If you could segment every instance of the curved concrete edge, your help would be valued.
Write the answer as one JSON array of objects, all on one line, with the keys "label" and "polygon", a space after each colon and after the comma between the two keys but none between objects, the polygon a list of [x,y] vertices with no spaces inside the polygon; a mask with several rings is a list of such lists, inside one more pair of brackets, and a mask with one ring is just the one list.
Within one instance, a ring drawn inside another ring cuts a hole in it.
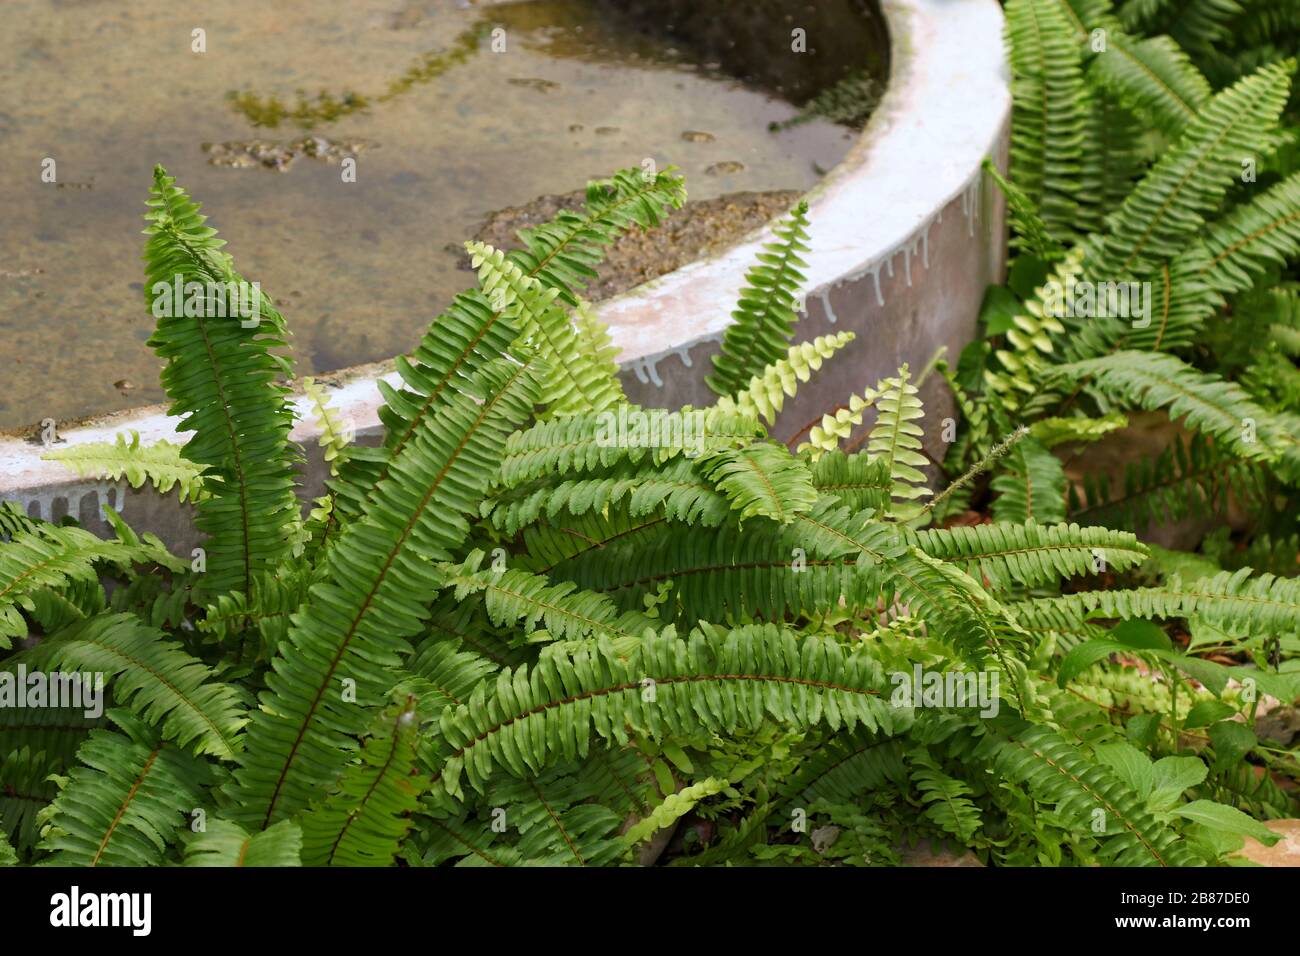
[{"label": "curved concrete edge", "polygon": [[[943,346],[954,355],[972,337],[985,286],[1001,277],[1005,264],[1005,216],[1000,194],[983,187],[982,160],[990,155],[1005,169],[1011,102],[1002,43],[1002,14],[997,0],[880,0],[891,35],[891,77],[885,97],[849,156],[808,194],[811,235],[805,315],[796,330],[798,340],[849,328],[858,337],[788,403],[772,433],[782,439],[907,362],[919,369]],[[714,397],[703,383],[748,269],[762,244],[773,239],[769,226],[719,256],[694,263],[600,305],[599,312],[621,350],[622,380],[630,400],[649,406],[711,403]],[[75,478],[65,465],[40,458],[48,450],[37,441],[0,438],[0,500],[16,500],[31,514],[55,521],[69,512],[91,530],[106,531],[101,511],[105,503],[123,512],[137,529],[157,533],[173,548],[187,548],[197,541],[187,507],[171,496]],[[397,373],[374,366],[317,376],[331,387],[331,404],[362,441],[380,434],[378,379],[397,383]],[[57,447],[112,440],[121,431],[135,430],[144,442],[186,440],[162,406],[110,415],[57,436]],[[304,495],[318,494],[325,476],[310,402],[296,398],[298,422],[291,436],[307,448]],[[927,404],[927,446],[938,450],[936,423],[952,411],[936,375],[921,392]]]}]

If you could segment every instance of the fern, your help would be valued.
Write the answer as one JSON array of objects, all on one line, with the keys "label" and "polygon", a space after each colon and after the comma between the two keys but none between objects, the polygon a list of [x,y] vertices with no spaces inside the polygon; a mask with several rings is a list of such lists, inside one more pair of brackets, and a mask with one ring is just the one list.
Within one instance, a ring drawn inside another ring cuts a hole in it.
[{"label": "fern", "polygon": [[1269,144],[1268,134],[1281,112],[1289,89],[1288,72],[1282,65],[1271,65],[1214,96],[1187,126],[1179,140],[1107,220],[1107,230],[1092,268],[1098,275],[1116,278],[1153,272],[1163,260],[1177,255],[1204,225],[1205,217],[1217,207],[1240,168],[1240,158],[1263,153]]},{"label": "fern", "polygon": [[410,777],[415,761],[416,712],[413,699],[381,719],[382,728],[365,742],[358,762],[345,771],[334,794],[302,818],[302,858],[305,865],[389,865],[410,824],[409,816],[418,806],[418,786]]},{"label": "fern", "polygon": [[[472,511],[508,429],[524,417],[533,397],[526,367],[501,364],[484,369],[476,388],[447,402],[438,416],[426,422],[394,462],[389,476],[374,490],[372,511],[345,531],[327,557],[325,580],[315,585],[274,660],[261,711],[254,714],[231,795],[240,805],[239,817],[264,827],[305,808],[317,788],[340,772],[355,744],[348,735],[362,732],[369,710],[383,700],[390,685],[384,667],[396,664],[427,611],[413,582],[429,587],[438,580],[427,559],[448,556],[446,549],[466,535],[465,515]],[[352,701],[345,700],[344,686],[356,693]]]},{"label": "fern", "polygon": [[210,784],[210,769],[199,760],[155,739],[143,725],[127,715],[117,714],[112,717],[125,733],[95,729],[77,753],[81,766],[72,769],[46,814],[51,821],[40,846],[51,853],[50,863],[62,866],[140,866],[159,865],[167,848],[174,844],[191,810],[200,808],[203,789]]},{"label": "fern", "polygon": [[299,826],[291,821],[283,821],[264,830],[250,834],[237,825],[225,820],[207,821],[204,831],[186,843],[184,865],[196,867],[290,867],[300,865],[302,836]]},{"label": "fern", "polygon": [[112,481],[126,480],[132,488],[140,488],[147,483],[164,495],[176,486],[180,501],[196,502],[207,494],[202,475],[203,467],[183,456],[183,447],[162,440],[141,448],[138,432],[131,431],[129,440],[126,433],[118,433],[113,443],[87,443],[49,452],[42,458],[63,462],[80,476]]},{"label": "fern", "polygon": [[800,640],[770,625],[727,631],[702,629],[683,640],[666,633],[644,645],[625,661],[606,646],[542,658],[534,670],[503,674],[491,695],[479,688],[469,704],[444,713],[440,729],[448,750],[435,782],[453,796],[460,795],[462,773],[475,788],[481,788],[490,769],[498,765],[519,777],[535,772],[554,759],[586,755],[592,735],[623,744],[627,739],[627,725],[654,736],[691,725],[732,733],[738,727],[752,727],[768,716],[802,727],[825,721],[831,726],[893,729],[903,721],[878,698],[882,677],[865,659],[845,654],[836,643],[810,637]]},{"label": "fern", "polygon": [[801,202],[786,220],[774,228],[776,242],[766,244],[755,265],[748,271],[736,310],[732,314],[733,321],[724,334],[720,353],[713,357],[713,373],[704,380],[718,396],[732,396],[744,389],[753,377],[762,373],[764,368],[785,356],[798,314],[795,308],[807,264],[799,256],[808,250],[807,204]]},{"label": "fern", "polygon": [[110,676],[114,700],[128,707],[148,723],[159,726],[162,737],[191,752],[233,760],[240,746],[239,731],[246,722],[244,703],[234,687],[211,680],[211,670],[175,643],[166,641],[162,632],[144,626],[131,614],[98,615],[54,634],[29,655],[32,662],[47,669],[97,673]]},{"label": "fern", "polygon": [[256,323],[249,329],[235,314],[228,290],[244,283],[199,208],[163,169],[157,166],[147,222],[146,290],[196,282],[209,291],[205,304],[222,304],[221,317],[184,314],[175,303],[159,317],[150,345],[166,363],[161,382],[172,403],[169,413],[181,416],[180,430],[195,433],[185,446],[184,457],[203,467],[203,483],[209,496],[199,502],[196,524],[208,537],[204,588],[214,594],[250,589],[254,576],[288,557],[299,520],[292,467],[296,454],[287,440],[293,417],[280,378],[288,371],[285,360],[271,351],[285,343],[284,321],[266,297],[260,297]]},{"label": "fern", "polygon": [[722,396],[715,406],[724,413],[733,411],[761,419],[769,426],[774,424],[784,405],[785,398],[795,396],[798,383],[809,381],[813,372],[819,369],[823,363],[854,340],[855,333],[843,332],[817,338],[790,346],[785,357],[772,362],[751,378],[748,385],[732,396]]},{"label": "fern", "polygon": [[1070,235],[1077,215],[1080,171],[1078,157],[1083,145],[1087,102],[1080,49],[1075,41],[1071,25],[1058,4],[1027,0],[1009,0],[1005,7],[1007,40],[1009,44],[1013,99],[1011,165],[1012,180],[1036,207],[1047,231],[1062,237]]}]

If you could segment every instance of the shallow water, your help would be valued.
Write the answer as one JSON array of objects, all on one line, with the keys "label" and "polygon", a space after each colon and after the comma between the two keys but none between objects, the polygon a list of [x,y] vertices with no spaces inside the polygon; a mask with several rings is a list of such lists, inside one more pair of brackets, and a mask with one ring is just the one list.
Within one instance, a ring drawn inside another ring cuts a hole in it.
[{"label": "shallow water", "polygon": [[[450,296],[472,282],[454,249],[491,210],[564,191],[647,158],[683,168],[692,199],[744,190],[805,189],[846,153],[854,133],[821,119],[774,134],[767,127],[798,112],[777,90],[802,99],[858,64],[810,54],[754,64],[750,86],[736,79],[745,45],[712,35],[700,42],[641,26],[634,1],[617,16],[600,0],[553,0],[466,10],[453,0],[314,0],[310,3],[233,0],[181,9],[165,0],[5,0],[0,19],[0,428],[18,428],[50,416],[58,421],[163,400],[156,384],[159,363],[145,344],[153,326],[141,293],[141,217],[154,163],[162,163],[205,207],[241,271],[273,297],[291,325],[300,374],[323,372],[407,352]],[[340,165],[303,155],[283,170],[210,164],[204,144],[258,139],[286,145],[307,135],[370,145],[356,154],[356,182],[343,182]],[[745,15],[745,36],[789,38],[790,24],[761,2]],[[850,46],[856,26],[834,37],[838,58]],[[57,183],[41,182],[42,161],[55,160]],[[191,51],[193,29],[206,30],[206,52]],[[505,53],[491,50],[493,28],[504,29]]]}]

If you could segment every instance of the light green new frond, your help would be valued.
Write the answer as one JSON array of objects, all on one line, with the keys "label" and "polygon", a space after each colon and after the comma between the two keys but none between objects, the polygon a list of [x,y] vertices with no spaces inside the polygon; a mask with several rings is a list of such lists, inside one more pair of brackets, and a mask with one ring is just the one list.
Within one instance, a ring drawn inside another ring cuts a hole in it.
[{"label": "light green new frond", "polygon": [[192,810],[202,806],[204,789],[210,782],[209,768],[200,760],[156,739],[130,715],[113,716],[126,733],[95,729],[78,751],[79,766],[73,768],[57,797],[42,814],[45,827],[41,848],[53,852],[49,862],[57,866],[158,866],[167,847],[177,842]]},{"label": "light green new frond", "polygon": [[0,868],[11,867],[18,865],[18,858],[13,848],[3,830],[0,830]]},{"label": "light green new frond", "polygon": [[1090,272],[1113,281],[1154,272],[1164,260],[1178,255],[1201,232],[1205,221],[1240,174],[1242,157],[1261,155],[1270,146],[1273,129],[1286,102],[1289,86],[1289,70],[1285,64],[1271,64],[1211,98],[1179,138],[1107,221],[1107,233],[1102,239],[1098,257],[1089,263]]},{"label": "light green new frond", "polygon": [[596,315],[592,304],[584,299],[580,299],[573,313],[577,349],[580,353],[591,356],[592,363],[600,373],[602,380],[601,384],[595,387],[597,391],[598,411],[627,401],[619,377],[617,357],[622,350],[613,345],[607,326]]},{"label": "light green new frond", "polygon": [[118,433],[113,443],[103,442],[81,444],[43,454],[43,459],[63,462],[80,476],[111,481],[126,480],[132,488],[140,488],[147,482],[164,495],[177,486],[180,500],[195,502],[205,495],[202,466],[183,456],[183,447],[163,440],[141,447],[138,431]]},{"label": "light green new frond", "polygon": [[794,397],[799,383],[809,381],[813,372],[819,369],[823,363],[856,338],[854,332],[843,332],[818,337],[813,340],[792,345],[785,356],[771,363],[752,378],[747,386],[733,396],[722,396],[715,406],[722,411],[735,411],[764,420],[769,427],[774,423],[787,397]]},{"label": "light green new frond", "polygon": [[765,244],[756,264],[749,270],[730,324],[725,332],[720,351],[713,359],[713,372],[704,380],[718,396],[732,396],[744,389],[754,376],[761,374],[765,367],[785,356],[794,325],[798,321],[797,301],[805,275],[801,270],[808,266],[799,256],[808,251],[807,202],[801,202],[786,219],[773,228],[777,242]]},{"label": "light green new frond", "polygon": [[327,392],[311,377],[305,377],[300,382],[303,392],[310,399],[316,415],[316,426],[320,432],[319,444],[323,451],[324,460],[330,467],[331,476],[337,477],[340,467],[346,460],[353,437],[352,429],[340,419],[335,409],[330,406]]},{"label": "light green new frond", "polygon": [[813,426],[809,432],[808,440],[800,444],[795,451],[800,454],[806,454],[814,461],[818,460],[822,454],[839,450],[840,443],[849,437],[854,427],[862,424],[864,410],[871,407],[878,397],[878,392],[872,388],[868,388],[862,397],[856,394],[850,396],[848,405],[837,409],[834,413],[827,413],[823,415],[820,423]]},{"label": "light green new frond", "polygon": [[254,868],[261,867],[293,867],[301,865],[302,832],[298,824],[287,819],[264,830],[250,834],[238,825],[225,820],[208,820],[204,830],[186,843],[184,865],[190,867]]},{"label": "light green new frond", "polygon": [[108,677],[114,701],[130,708],[146,721],[159,727],[163,737],[196,754],[210,754],[224,760],[234,759],[240,747],[239,732],[247,721],[244,700],[234,686],[212,680],[212,670],[158,630],[146,626],[131,614],[107,614],[79,622],[49,637],[30,653],[31,659],[48,670],[100,673]]},{"label": "light green new frond", "polygon": [[728,781],[715,777],[708,777],[669,795],[646,816],[641,819],[623,835],[629,845],[634,845],[648,839],[658,831],[672,825],[692,810],[701,801],[730,789]]},{"label": "light green new frond", "polygon": [[723,451],[707,461],[701,466],[720,492],[727,496],[741,521],[754,516],[766,516],[780,523],[788,523],[796,513],[809,510],[818,498],[806,462],[792,455],[784,446],[768,442],[760,442],[738,449]]},{"label": "light green new frond", "polygon": [[925,530],[917,533],[918,547],[931,557],[957,564],[973,577],[986,580],[991,588],[1000,589],[1013,585],[1030,587],[1051,584],[1079,575],[1126,570],[1143,562],[1149,553],[1133,534],[1097,527],[1081,527],[1075,524],[1042,525],[1030,522],[1023,524],[989,524]]},{"label": "light green new frond", "polygon": [[378,730],[364,743],[358,760],[345,770],[335,790],[320,805],[302,816],[302,858],[304,865],[390,866],[411,824],[411,814],[417,809],[424,779],[412,775],[418,729],[414,699],[409,699],[404,706],[392,708],[378,723]]},{"label": "light green new frond", "polygon": [[[916,499],[930,495],[925,476],[919,469],[930,462],[921,452],[923,431],[916,422],[924,418],[924,410],[915,385],[910,382],[907,364],[900,368],[898,376],[882,380],[876,387],[879,396],[875,403],[878,414],[868,439],[867,452],[874,459],[885,463],[892,480],[891,497],[895,502],[888,511],[896,518],[903,521],[917,512]],[[883,517],[886,511],[882,510],[877,513]]]},{"label": "light green new frond", "polygon": [[[478,271],[481,290],[495,311],[502,312],[522,329],[524,339],[534,348],[549,370],[540,383],[540,402],[548,406],[552,414],[561,416],[582,413],[598,413],[619,401],[623,392],[610,373],[608,357],[583,349],[581,340],[565,309],[556,302],[560,294],[558,289],[545,287],[539,280],[529,277],[501,251],[481,242],[467,242],[466,248],[471,257],[471,266]],[[589,326],[596,321],[590,314],[586,320]]]},{"label": "light green new frond", "polygon": [[1030,435],[1045,448],[1050,449],[1063,444],[1093,443],[1115,431],[1128,427],[1129,422],[1126,416],[1115,411],[1099,417],[1047,417],[1034,422],[1030,427]]},{"label": "light green new frond", "polygon": [[1056,351],[1055,339],[1065,335],[1066,329],[1061,320],[1060,304],[1064,289],[1069,288],[1080,276],[1082,269],[1082,251],[1075,249],[1056,265],[1048,280],[1013,318],[1013,325],[1005,332],[1008,348],[995,349],[993,354],[1000,369],[990,362],[983,372],[985,384],[1009,410],[1013,411],[1030,402],[1040,393],[1042,373]]},{"label": "light green new frond", "polygon": [[798,637],[771,624],[726,631],[703,627],[684,640],[667,633],[645,640],[637,651],[623,659],[607,646],[578,648],[571,656],[548,655],[531,668],[503,671],[492,689],[479,687],[468,704],[443,714],[440,727],[447,751],[436,785],[460,797],[462,777],[480,791],[496,766],[518,777],[534,775],[554,760],[572,760],[587,753],[593,736],[626,744],[630,729],[654,737],[700,731],[731,734],[771,719],[797,729],[825,723],[832,729],[863,727],[893,733],[907,725],[908,717],[882,700],[883,674],[875,662],[847,651],[839,642],[813,636]]}]

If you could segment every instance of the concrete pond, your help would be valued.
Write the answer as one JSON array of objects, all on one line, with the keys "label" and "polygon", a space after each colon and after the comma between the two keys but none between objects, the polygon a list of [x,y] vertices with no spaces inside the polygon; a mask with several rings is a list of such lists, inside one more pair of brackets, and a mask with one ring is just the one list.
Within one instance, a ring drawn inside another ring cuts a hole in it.
[{"label": "concrete pond", "polygon": [[[0,145],[34,156],[55,151],[62,124],[96,128],[57,162],[61,190],[39,182],[39,156],[22,184],[0,179],[0,207],[12,218],[0,235],[0,357],[13,372],[0,405],[0,495],[47,519],[71,514],[98,531],[104,503],[178,548],[195,543],[187,509],[174,498],[76,477],[43,455],[52,430],[59,448],[136,431],[143,441],[181,441],[156,389],[157,362],[144,344],[151,322],[141,293],[138,233],[149,168],[160,161],[205,205],[243,272],[273,295],[293,330],[300,374],[316,374],[360,441],[378,438],[379,378],[395,379],[389,357],[409,350],[452,293],[472,283],[457,243],[477,235],[491,242],[565,204],[586,179],[649,160],[683,169],[692,201],[658,242],[640,237],[613,252],[612,271],[595,291],[620,357],[624,386],[631,400],[652,407],[709,402],[704,381],[747,269],[778,216],[802,196],[809,202],[812,235],[804,313],[795,338],[851,329],[858,339],[788,405],[772,432],[781,439],[906,362],[921,368],[943,347],[953,356],[972,335],[984,289],[1004,268],[1005,211],[980,169],[986,156],[1005,166],[1010,103],[996,0],[843,0],[741,4],[733,17],[703,17],[689,0],[655,4],[546,0],[517,3],[320,3],[307,17],[240,0],[213,11],[206,37],[211,53],[227,28],[277,37],[276,58],[217,57],[201,88],[170,89],[165,64],[139,60],[95,70],[92,56],[25,46],[22,31],[3,40],[31,65],[70,56],[63,113],[41,137],[30,121],[53,91],[32,89],[0,117]],[[800,110],[817,93],[862,76],[879,92],[863,128]],[[87,7],[99,40],[160,30],[149,3]],[[306,400],[294,436],[309,452],[305,495],[318,492],[323,475]],[[214,96],[204,114],[160,115],[169,98]],[[934,423],[951,412],[936,375],[923,390]],[[163,22],[191,43],[188,19],[163,12]],[[356,182],[339,187],[341,162],[355,160]],[[44,209],[34,210],[33,185],[45,185]],[[149,96],[150,109],[130,108],[136,95]],[[492,55],[494,34],[509,52]]]}]

